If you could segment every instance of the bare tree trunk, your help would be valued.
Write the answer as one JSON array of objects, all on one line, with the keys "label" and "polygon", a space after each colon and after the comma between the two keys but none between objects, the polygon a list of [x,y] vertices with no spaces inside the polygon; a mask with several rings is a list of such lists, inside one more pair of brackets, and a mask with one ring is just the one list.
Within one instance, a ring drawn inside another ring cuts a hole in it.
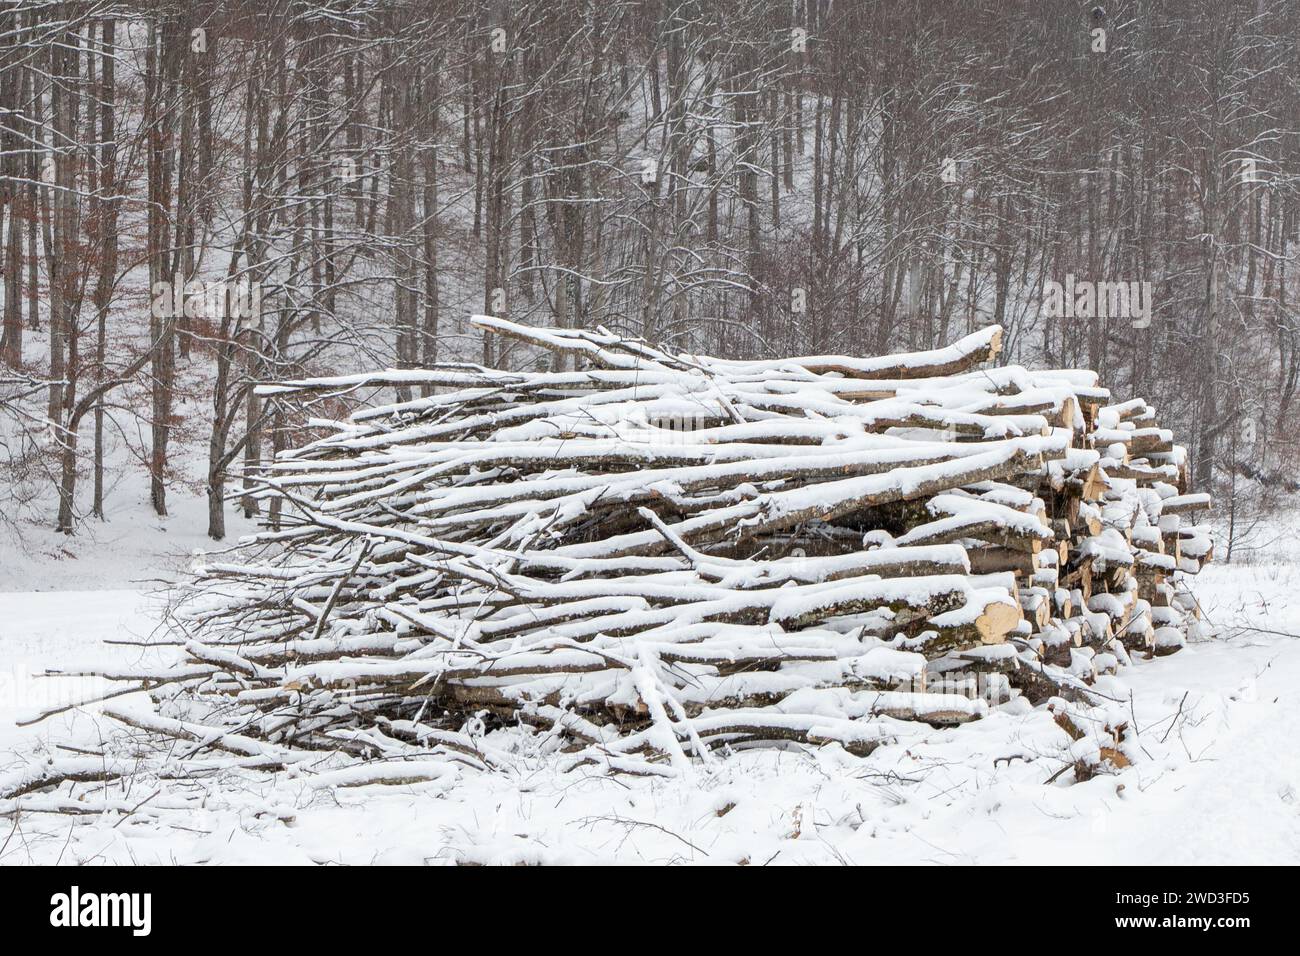
[{"label": "bare tree trunk", "polygon": [[[38,290],[38,234],[37,227],[39,194],[38,190],[41,162],[38,149],[29,151],[27,167],[27,253],[26,258],[27,270],[27,328],[37,330],[41,329]],[[38,108],[36,79],[33,70],[24,70],[25,88],[23,101],[32,104],[32,118],[27,127],[33,141],[39,135],[36,114]]]},{"label": "bare tree trunk", "polygon": [[[0,188],[0,223],[4,223],[3,206],[8,208],[8,239],[1,269],[5,285],[3,308],[3,331],[0,335],[0,360],[12,368],[21,367],[23,356],[22,292],[23,288],[23,242],[22,221],[32,213],[25,206],[25,190],[21,183],[21,163],[20,136],[25,127],[30,136],[30,126],[17,118],[22,110],[23,95],[28,85],[27,72],[19,57],[25,34],[17,29],[18,17],[15,13],[13,37],[5,48],[4,65],[0,72],[0,107],[14,117],[11,123],[4,124],[4,135],[0,135],[0,152],[4,153],[3,170],[7,180]],[[4,242],[4,231],[0,229],[0,243]]]},{"label": "bare tree trunk", "polygon": [[[484,313],[503,315],[508,309],[508,292],[505,271],[507,261],[508,217],[507,173],[511,157],[510,123],[506,115],[507,67],[490,60],[484,72],[495,74],[492,84],[484,83],[484,94],[491,95],[485,134],[489,141],[486,174],[487,226],[485,240]],[[485,365],[493,365],[493,336],[483,335],[482,360]]]},{"label": "bare tree trunk", "polygon": [[[102,384],[105,372],[107,317],[118,260],[118,211],[116,170],[115,121],[114,113],[116,102],[115,67],[115,19],[107,18],[102,22],[100,96],[100,155],[99,186],[106,198],[98,200],[100,229],[103,239],[103,247],[93,300],[96,310],[96,356],[97,382]],[[102,401],[96,403],[94,417],[94,478],[92,514],[102,520],[104,516],[104,409]]]},{"label": "bare tree trunk", "polygon": [[[146,59],[146,124],[150,132],[148,155],[149,251],[151,289],[173,285],[178,277],[168,273],[168,254],[171,250],[171,227],[174,111],[181,40],[174,19],[150,25],[150,44]],[[151,366],[151,412],[150,493],[152,506],[159,516],[167,516],[165,471],[167,467],[175,367],[174,336],[176,317],[170,309],[155,310],[151,318],[152,361]]]},{"label": "bare tree trunk", "polygon": [[[424,367],[430,367],[438,361],[439,312],[440,304],[438,283],[439,277],[437,250],[438,238],[438,154],[437,149],[439,94],[436,70],[427,80],[427,90],[424,111],[427,141],[423,151],[423,179],[421,200],[423,211],[424,303],[421,358]],[[426,396],[432,393],[431,386],[422,386],[422,395]]]},{"label": "bare tree trunk", "polygon": [[[47,408],[47,417],[52,424],[57,422],[63,400],[62,396],[65,359],[64,331],[62,323],[63,307],[60,297],[64,287],[61,278],[61,263],[55,243],[52,219],[52,195],[47,180],[52,174],[57,175],[57,160],[54,151],[46,152],[44,148],[44,92],[34,81],[33,98],[33,125],[39,144],[38,174],[39,178],[41,237],[46,263],[49,290],[50,380]],[[51,112],[57,112],[58,83],[52,81],[50,88]],[[51,52],[51,76],[58,70],[52,62],[59,54]]]},{"label": "bare tree trunk", "polygon": [[778,89],[774,87],[769,94],[769,108],[768,115],[770,142],[770,187],[771,221],[774,226],[779,226],[781,217],[780,192],[781,188],[780,149],[780,139],[777,129],[780,119],[779,98],[780,94]]},{"label": "bare tree trunk", "polygon": [[[64,382],[59,389],[59,404],[52,419],[60,449],[60,469],[58,531],[71,534],[75,525],[76,457],[79,421],[75,413],[80,364],[79,348],[80,334],[79,317],[81,268],[80,234],[81,229],[77,174],[81,159],[79,147],[79,122],[81,37],[74,28],[62,33],[52,52],[52,105],[55,139],[55,182],[57,190],[53,228],[58,260],[58,294],[51,294],[52,304],[57,302],[59,311],[57,323],[66,353],[62,368]],[[52,318],[51,329],[57,326]]]}]

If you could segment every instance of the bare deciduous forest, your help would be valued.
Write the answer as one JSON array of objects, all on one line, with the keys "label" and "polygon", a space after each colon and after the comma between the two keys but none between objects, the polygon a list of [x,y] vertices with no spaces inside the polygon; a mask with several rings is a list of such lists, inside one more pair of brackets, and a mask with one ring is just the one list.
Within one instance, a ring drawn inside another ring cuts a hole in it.
[{"label": "bare deciduous forest", "polygon": [[[228,495],[289,440],[285,409],[251,390],[259,381],[463,360],[506,369],[566,361],[503,345],[467,323],[478,312],[529,325],[609,330],[684,351],[733,358],[929,349],[994,322],[1007,329],[1000,361],[1096,369],[1119,398],[1141,392],[1188,443],[1197,487],[1217,489],[1231,521],[1294,487],[1296,390],[1300,367],[1293,274],[1300,231],[1300,5],[1289,0],[957,3],[523,0],[519,2],[49,2],[10,0],[0,5],[0,261],[3,278],[3,369],[0,373],[0,511],[11,534],[32,520],[72,534],[103,516],[108,495],[133,493],[121,476],[146,475],[152,509],[164,515],[178,484],[199,483],[208,496],[208,535],[225,537]],[[1043,308],[1049,282],[1066,288],[1066,315]],[[1149,283],[1144,315],[1114,290]]]},{"label": "bare deciduous forest", "polygon": [[[1294,864],[1300,857],[1300,396],[1300,0],[0,0],[0,864],[684,864]],[[1212,880],[1086,879],[1066,896],[1078,933],[1130,927],[1247,928],[1265,897],[1219,873]],[[151,934],[149,894],[99,893],[87,878],[10,907],[53,928],[98,928],[130,911],[136,935]],[[167,877],[156,910],[193,939],[193,890]],[[1059,907],[1027,907],[1047,932],[1059,931]],[[903,903],[883,923],[914,927]]]}]

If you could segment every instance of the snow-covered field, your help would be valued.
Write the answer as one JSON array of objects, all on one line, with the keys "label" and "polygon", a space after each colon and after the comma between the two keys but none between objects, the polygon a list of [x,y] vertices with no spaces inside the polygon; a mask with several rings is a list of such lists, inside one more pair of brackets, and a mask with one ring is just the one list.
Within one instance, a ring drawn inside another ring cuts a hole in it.
[{"label": "snow-covered field", "polygon": [[[545,758],[522,758],[513,771],[491,774],[461,770],[436,783],[315,790],[311,772],[231,775],[158,787],[131,774],[110,785],[74,785],[71,800],[95,811],[74,817],[26,812],[0,817],[0,862],[127,863],[936,863],[1300,863],[1300,745],[1300,579],[1300,558],[1274,549],[1244,565],[1212,565],[1196,580],[1196,593],[1219,635],[1165,659],[1142,661],[1097,685],[1138,726],[1144,757],[1118,773],[1071,785],[1062,756],[1069,741],[1046,713],[1015,702],[996,709],[987,719],[855,758],[835,749],[735,753],[686,779],[668,780],[557,773]],[[46,668],[167,654],[166,648],[141,648],[157,624],[158,599],[123,576],[112,545],[88,545],[89,583],[79,586],[74,559],[47,562],[27,591],[0,592],[0,777],[51,754],[91,751],[126,732],[90,705],[27,727],[14,723],[30,712],[93,695],[103,684],[96,679],[35,677]],[[113,703],[147,709],[148,698],[136,694]],[[184,563],[179,541],[167,561]]]}]

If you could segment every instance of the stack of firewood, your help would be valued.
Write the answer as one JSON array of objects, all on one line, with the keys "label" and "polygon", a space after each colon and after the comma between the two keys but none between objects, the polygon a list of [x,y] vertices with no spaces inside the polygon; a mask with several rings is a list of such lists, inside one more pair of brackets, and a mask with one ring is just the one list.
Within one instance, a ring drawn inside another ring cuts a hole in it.
[{"label": "stack of firewood", "polygon": [[105,708],[112,717],[275,767],[324,750],[371,758],[387,769],[358,779],[418,779],[442,758],[487,767],[504,758],[482,743],[485,729],[518,725],[549,741],[564,765],[666,773],[727,748],[832,743],[858,755],[896,737],[905,721],[943,727],[976,719],[1010,698],[1085,700],[1093,682],[1133,659],[1178,651],[1199,611],[1181,582],[1211,557],[1209,531],[1188,521],[1209,499],[1188,492],[1185,454],[1142,399],[1113,403],[1093,372],[994,367],[1002,330],[989,327],[940,350],[875,358],[825,356],[742,362],[668,352],[603,331],[539,330],[478,316],[478,327],[555,354],[547,372],[502,372],[465,364],[284,383],[260,390],[300,409],[329,396],[373,399],[344,421],[308,420],[314,439],[284,454],[259,476],[256,497],[276,505],[280,526],[203,568],[174,617],[184,656],[171,670],[106,674],[152,690],[158,714]]}]

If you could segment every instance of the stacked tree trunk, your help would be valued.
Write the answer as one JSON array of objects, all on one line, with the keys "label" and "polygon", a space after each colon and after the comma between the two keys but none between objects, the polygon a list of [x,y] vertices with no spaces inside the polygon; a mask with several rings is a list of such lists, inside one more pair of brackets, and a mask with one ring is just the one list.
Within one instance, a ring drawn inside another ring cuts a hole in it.
[{"label": "stacked tree trunk", "polygon": [[278,504],[281,526],[202,570],[174,617],[185,655],[173,670],[107,674],[151,688],[161,707],[154,717],[108,708],[113,717],[276,767],[325,750],[381,759],[346,780],[422,779],[447,759],[487,767],[504,758],[482,743],[482,729],[521,724],[554,743],[565,765],[665,774],[724,748],[831,743],[859,755],[899,736],[907,722],[941,726],[976,720],[1009,697],[1086,699],[1090,684],[1132,659],[1178,651],[1198,611],[1180,582],[1211,557],[1209,532],[1189,521],[1209,500],[1188,492],[1185,454],[1141,399],[1114,404],[1092,371],[987,367],[1000,351],[1001,329],[992,326],[939,350],[875,358],[819,356],[770,361],[734,361],[671,353],[603,331],[541,330],[478,316],[476,326],[555,355],[551,372],[503,372],[464,364],[284,383],[260,390],[303,409],[326,397],[422,393],[424,397],[365,407],[343,421],[310,420],[318,437],[283,455],[259,478],[258,498]]}]

